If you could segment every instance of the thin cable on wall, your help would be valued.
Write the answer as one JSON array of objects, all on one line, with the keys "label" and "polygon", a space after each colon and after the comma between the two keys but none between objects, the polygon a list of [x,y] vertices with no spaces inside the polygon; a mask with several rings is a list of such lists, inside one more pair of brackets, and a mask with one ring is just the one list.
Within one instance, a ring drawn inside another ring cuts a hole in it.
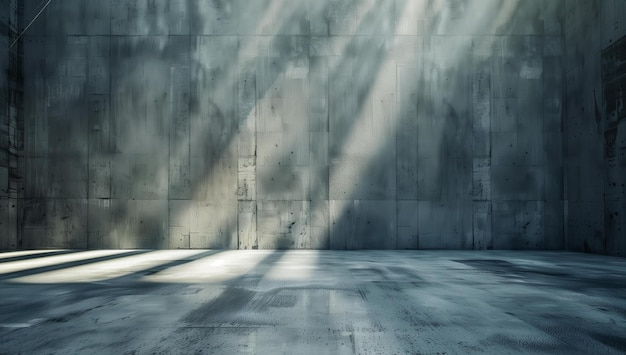
[{"label": "thin cable on wall", "polygon": [[[47,0],[46,4],[39,11],[29,23],[25,28],[17,37],[10,46],[9,49],[13,48],[13,47],[28,29],[46,8],[50,3],[53,0]],[[38,5],[41,6],[44,0]]]}]

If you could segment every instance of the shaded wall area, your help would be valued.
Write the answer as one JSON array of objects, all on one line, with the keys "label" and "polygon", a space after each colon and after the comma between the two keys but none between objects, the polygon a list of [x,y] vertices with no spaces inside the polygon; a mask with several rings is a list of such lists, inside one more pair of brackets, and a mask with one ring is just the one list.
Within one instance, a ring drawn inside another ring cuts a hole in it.
[{"label": "shaded wall area", "polygon": [[14,249],[18,247],[17,241],[18,237],[17,219],[19,206],[18,192],[21,187],[21,177],[19,161],[21,155],[23,130],[21,101],[22,95],[22,80],[21,63],[22,47],[20,41],[11,47],[19,33],[22,11],[21,4],[16,0],[5,0],[1,2],[0,21],[0,248],[7,249]]},{"label": "shaded wall area", "polygon": [[[559,249],[563,247],[562,128],[564,8],[561,1],[439,0],[210,1],[120,0],[90,1],[54,1],[24,37],[25,177],[21,201],[18,247],[140,248],[490,249]],[[38,12],[39,1],[25,1],[25,19]]]},{"label": "shaded wall area", "polygon": [[617,0],[595,1],[566,1],[566,42],[567,100],[566,129],[567,151],[566,155],[567,249],[596,253],[626,256],[626,112],[624,108],[626,77],[626,2]]}]

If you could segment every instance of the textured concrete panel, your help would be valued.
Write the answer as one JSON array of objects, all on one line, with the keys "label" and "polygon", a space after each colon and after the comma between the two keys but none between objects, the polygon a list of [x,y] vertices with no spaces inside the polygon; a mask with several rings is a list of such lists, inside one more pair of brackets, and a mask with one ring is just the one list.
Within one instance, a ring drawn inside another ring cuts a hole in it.
[{"label": "textured concrete panel", "polygon": [[21,216],[23,223],[24,228],[46,228],[46,205],[44,200],[40,199],[24,199],[22,209]]},{"label": "textured concrete panel", "polygon": [[169,232],[168,223],[168,205],[166,200],[138,200],[116,199],[111,201],[111,238],[117,241],[118,248],[169,248],[168,234]]},{"label": "textured concrete panel", "polygon": [[396,201],[377,201],[365,200],[335,201],[331,200],[330,205],[330,249],[395,249],[397,245]]},{"label": "textured concrete panel", "polygon": [[[88,2],[77,0],[66,1],[51,3],[41,15],[36,24],[32,32],[41,35],[45,34],[66,35],[110,35],[110,11],[112,3],[108,0],[93,2]],[[32,19],[43,6],[39,3],[27,1],[25,4],[25,14],[27,19]],[[66,18],[72,18],[77,20],[69,21],[65,21],[57,16],[59,14],[65,14]]]},{"label": "textured concrete panel", "polygon": [[257,203],[257,224],[258,246],[261,249],[276,249],[311,248],[310,217],[310,201],[270,201]]},{"label": "textured concrete panel", "polygon": [[418,160],[419,171],[418,169],[418,199],[425,201],[437,201],[442,199],[442,188],[440,183],[439,170],[439,164],[442,164],[438,159],[432,158],[422,158]]},{"label": "textured concrete panel", "polygon": [[321,200],[312,200],[310,212],[311,218],[311,243],[309,247],[313,249],[330,249],[330,228],[329,224],[330,218],[330,202],[326,199]]},{"label": "textured concrete panel", "polygon": [[418,233],[419,227],[418,213],[419,203],[418,201],[403,201],[397,201],[398,225],[398,230],[397,249],[418,249],[419,247]]},{"label": "textured concrete panel", "polygon": [[251,201],[256,200],[256,161],[255,157],[240,157],[238,160],[238,183],[237,192],[238,200],[244,200]]},{"label": "textured concrete panel", "polygon": [[492,169],[492,198],[496,200],[543,200],[545,196],[545,173],[543,169],[536,167],[510,167],[494,166]]},{"label": "textured concrete panel", "polygon": [[189,12],[190,18],[191,34],[201,35],[222,34],[234,35],[238,33],[238,7],[239,1],[223,2],[207,2],[199,0],[188,1],[189,5]]},{"label": "textured concrete panel", "polygon": [[184,228],[178,227],[170,227],[169,234],[169,244],[168,249],[190,249],[190,235],[188,231]]},{"label": "textured concrete panel", "polygon": [[544,202],[540,201],[536,202],[507,201],[509,202],[498,202],[493,204],[493,215],[492,219],[493,233],[499,237],[492,242],[495,249],[544,249]]},{"label": "textured concrete panel", "polygon": [[28,176],[33,176],[32,180],[27,184],[25,184],[25,190],[23,196],[25,198],[35,198],[47,196],[48,186],[48,160],[44,158],[36,158],[25,159],[24,166],[24,173]]},{"label": "textured concrete panel", "polygon": [[230,249],[237,248],[237,203],[228,203],[219,204],[207,202],[192,203],[186,213],[190,213],[190,237],[189,248]]},{"label": "textured concrete panel", "polygon": [[236,201],[237,197],[237,159],[228,157],[217,157],[213,158],[191,158],[191,184],[193,187],[193,199],[200,201]]},{"label": "textured concrete panel", "polygon": [[184,1],[177,0],[172,1],[160,0],[153,1],[143,0],[137,1],[123,0],[111,0],[111,34],[118,35],[180,35],[189,34],[189,20]]},{"label": "textured concrete panel", "polygon": [[311,199],[320,200],[324,200],[328,201],[329,193],[329,166],[313,166],[310,170],[310,176],[309,180],[310,188],[310,193]]},{"label": "textured concrete panel", "polygon": [[517,134],[514,132],[494,132],[491,134],[492,150],[492,164],[495,166],[505,166],[520,165],[521,158],[518,154]]},{"label": "textured concrete panel", "polygon": [[169,248],[180,249],[185,249],[190,248],[190,233],[192,214],[192,201],[188,200],[173,200],[169,202]]},{"label": "textured concrete panel", "polygon": [[473,162],[473,186],[472,195],[474,201],[486,201],[491,200],[491,162],[489,158],[475,158]]},{"label": "textured concrete panel", "polygon": [[110,116],[109,111],[110,105],[109,96],[104,94],[92,94],[89,98],[87,109],[88,109],[89,125],[88,130],[89,151],[89,156],[104,157],[110,152]]},{"label": "textured concrete panel", "polygon": [[472,99],[473,127],[474,140],[473,141],[473,151],[475,156],[485,157],[491,154],[491,117],[492,113],[491,88],[491,72],[490,67],[491,62],[489,57],[484,57],[490,55],[490,50],[485,53],[481,53],[482,46],[490,46],[484,41],[474,42],[475,50],[474,65],[472,83],[472,89],[473,95]]},{"label": "textured concrete panel", "polygon": [[[112,161],[112,198],[125,198],[129,197],[139,199],[161,199],[167,196],[168,192],[168,172],[163,167],[164,162],[160,159],[153,159],[153,154],[135,154],[131,155],[116,155]],[[167,147],[161,147],[161,157],[168,155],[162,151],[167,149]]]},{"label": "textured concrete panel", "polygon": [[238,201],[238,236],[239,240],[238,249],[258,249],[257,228],[257,212],[256,203],[253,201]]},{"label": "textured concrete panel", "polygon": [[612,254],[620,256],[626,255],[626,241],[624,240],[623,233],[626,227],[626,219],[622,212],[625,206],[623,200],[605,201],[605,223],[606,233],[605,248]]},{"label": "textured concrete panel", "polygon": [[108,249],[119,248],[119,240],[112,238],[113,225],[111,224],[112,201],[108,199],[89,199],[88,204],[88,227],[89,227],[86,247],[89,249]]},{"label": "textured concrete panel", "polygon": [[358,25],[355,12],[356,3],[344,0],[335,1],[329,2],[326,14],[327,17],[326,21],[327,33],[322,33],[320,34],[333,35],[349,35],[354,33],[357,25]]},{"label": "textured concrete panel", "polygon": [[472,240],[472,223],[473,213],[472,202],[458,201],[440,202],[420,201],[419,206],[419,245],[420,249],[458,249],[471,248]]},{"label": "textured concrete panel", "polygon": [[[23,245],[37,246],[78,244],[86,247],[387,249],[444,248],[558,248],[562,243],[563,201],[602,201],[597,195],[607,192],[609,201],[624,201],[620,196],[621,158],[605,174],[605,132],[615,126],[616,154],[622,145],[622,126],[610,124],[594,113],[608,107],[602,84],[602,66],[573,39],[596,40],[595,54],[618,39],[619,31],[585,18],[587,10],[572,11],[559,0],[501,1],[496,0],[396,1],[363,0],[287,1],[111,0],[96,2],[52,2],[23,38],[23,139],[10,139],[0,157],[0,183],[20,198],[18,206]],[[71,228],[39,215],[54,199],[85,205],[87,224],[78,224],[70,214]],[[505,229],[509,214],[518,225],[530,221],[529,231]],[[34,18],[41,5],[25,2],[24,18]],[[74,228],[85,232],[81,242],[61,235]],[[597,16],[615,21],[610,11],[600,5]],[[0,121],[0,133],[20,131]],[[617,236],[622,221],[606,226]],[[610,209],[619,213],[619,204],[611,202]],[[592,31],[575,30],[589,25]]]},{"label": "textured concrete panel", "polygon": [[257,166],[257,198],[260,200],[280,200],[284,201],[295,200],[306,200],[310,199],[309,180],[309,167],[279,167]]},{"label": "textured concrete panel", "polygon": [[418,199],[418,146],[417,142],[419,127],[417,120],[417,115],[418,109],[417,104],[418,90],[413,83],[419,76],[420,72],[415,68],[398,68],[398,134],[396,140],[397,158],[396,171],[397,187],[397,198],[404,200]]},{"label": "textured concrete panel", "polygon": [[87,247],[87,235],[88,207],[87,200],[83,199],[48,199],[47,203],[46,212],[47,238],[57,247],[73,249],[83,249]]},{"label": "textured concrete panel", "polygon": [[87,160],[83,157],[66,157],[68,156],[49,160],[48,173],[48,197],[57,198],[85,198],[87,195],[88,171]]},{"label": "textured concrete panel", "polygon": [[561,106],[567,119],[564,122],[564,152],[567,158],[564,162],[565,197],[567,204],[565,248],[572,250],[625,256],[623,230],[620,218],[625,212],[623,186],[624,166],[620,163],[623,147],[624,120],[619,113],[616,97],[621,94],[616,83],[623,79],[623,68],[618,64],[624,61],[623,46],[626,31],[621,20],[624,9],[622,2],[609,1],[605,2],[578,2],[565,4],[566,19],[565,54],[561,64],[566,70],[565,78],[554,78],[555,83],[563,79],[566,89],[565,101]]},{"label": "textured concrete panel", "polygon": [[473,223],[473,248],[479,250],[489,250],[493,249],[492,217],[492,207],[490,202],[480,201],[474,202]]},{"label": "textured concrete panel", "polygon": [[46,248],[63,247],[55,243],[56,241],[49,240],[47,236],[47,229],[43,228],[29,228],[23,227],[22,233],[21,240],[18,241],[18,247],[26,249],[42,248]]},{"label": "textured concrete panel", "polygon": [[564,225],[565,221],[564,214],[564,204],[562,200],[556,200],[554,201],[546,201],[544,209],[544,236],[545,236],[543,248],[549,250],[561,250],[565,248],[565,244]]},{"label": "textured concrete panel", "polygon": [[190,94],[189,81],[190,83],[190,68],[182,66],[172,66],[170,69],[170,111],[171,123],[169,138],[169,193],[168,195],[170,199],[187,199],[191,198],[191,189],[190,182],[191,178],[190,163],[190,149],[189,145],[190,133],[190,109],[187,100]]},{"label": "textured concrete panel", "polygon": [[423,31],[423,24],[425,13],[425,3],[421,1],[401,0],[395,0],[395,27],[397,35],[417,35],[419,30]]},{"label": "textured concrete panel", "polygon": [[332,200],[357,198],[361,199],[378,200],[390,200],[395,198],[396,190],[395,185],[396,181],[395,174],[395,160],[391,159],[387,159],[376,165],[370,165],[368,159],[364,157],[354,157],[332,162],[330,166],[330,193],[329,198]]},{"label": "textured concrete panel", "polygon": [[17,241],[17,236],[15,223],[13,223],[14,212],[11,212],[16,210],[15,201],[11,199],[5,198],[0,198],[0,248],[4,250],[12,250],[18,248]]},{"label": "textured concrete panel", "polygon": [[[309,118],[310,126],[309,130],[312,132],[328,132],[328,100],[328,84],[329,80],[328,73],[328,60],[324,57],[311,57],[309,64],[309,73],[310,81],[309,85],[310,89],[310,106]],[[311,41],[311,46],[314,46],[314,40]],[[311,53],[312,56],[319,53]]]}]

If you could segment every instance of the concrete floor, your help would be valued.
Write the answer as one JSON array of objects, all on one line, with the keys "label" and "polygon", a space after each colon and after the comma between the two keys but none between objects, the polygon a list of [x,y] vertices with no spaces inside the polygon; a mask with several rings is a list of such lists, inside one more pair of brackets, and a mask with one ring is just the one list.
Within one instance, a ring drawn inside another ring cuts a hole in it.
[{"label": "concrete floor", "polygon": [[416,353],[423,354],[487,353],[500,354],[530,353],[603,354],[626,352],[626,259],[563,252],[381,251],[210,251],[202,250],[160,251],[56,251],[0,252],[0,353],[117,354],[169,353],[342,354]]}]

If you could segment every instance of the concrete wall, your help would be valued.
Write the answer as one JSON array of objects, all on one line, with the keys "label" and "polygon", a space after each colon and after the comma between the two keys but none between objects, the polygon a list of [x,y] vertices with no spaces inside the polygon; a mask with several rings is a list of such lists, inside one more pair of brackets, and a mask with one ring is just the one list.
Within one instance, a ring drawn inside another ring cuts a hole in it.
[{"label": "concrete wall", "polygon": [[[129,248],[360,248],[559,249],[563,247],[562,116],[564,43],[562,1],[528,0],[417,1],[338,0],[283,1],[117,0],[85,1],[54,1],[25,36],[25,137],[23,206],[20,221],[20,247]],[[32,18],[40,1],[25,1],[25,19]]]},{"label": "concrete wall", "polygon": [[566,163],[567,207],[567,248],[571,250],[626,256],[626,119],[624,106],[626,79],[626,2],[619,0],[603,0],[585,1],[566,1],[566,34],[567,108],[566,121],[567,159]]},{"label": "concrete wall", "polygon": [[21,182],[18,163],[23,127],[20,122],[21,104],[21,45],[16,44],[11,49],[11,45],[18,34],[20,14],[17,0],[4,0],[0,2],[2,10],[0,14],[0,249],[14,249],[18,247],[17,242],[18,230],[17,226],[18,206],[18,192]]}]

